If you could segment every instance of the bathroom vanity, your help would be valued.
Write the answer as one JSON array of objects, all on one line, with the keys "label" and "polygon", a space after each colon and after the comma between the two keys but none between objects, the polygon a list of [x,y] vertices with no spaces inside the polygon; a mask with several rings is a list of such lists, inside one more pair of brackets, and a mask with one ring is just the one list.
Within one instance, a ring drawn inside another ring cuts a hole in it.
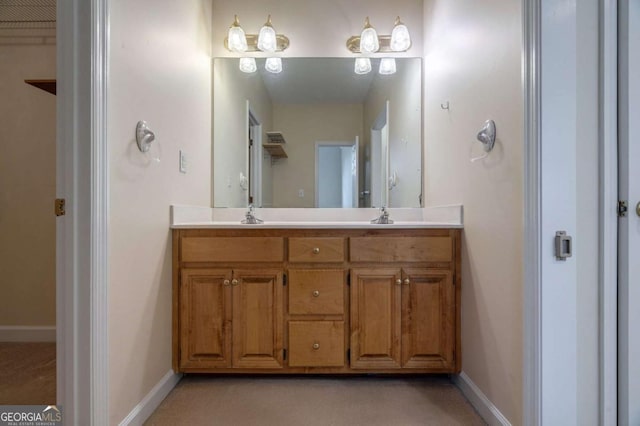
[{"label": "bathroom vanity", "polygon": [[461,366],[460,337],[460,286],[461,224],[409,221],[386,225],[373,225],[366,222],[266,222],[260,225],[242,225],[237,221],[174,220],[172,224],[173,254],[173,367],[176,372],[210,373],[308,373],[312,374],[413,373],[457,373]]}]

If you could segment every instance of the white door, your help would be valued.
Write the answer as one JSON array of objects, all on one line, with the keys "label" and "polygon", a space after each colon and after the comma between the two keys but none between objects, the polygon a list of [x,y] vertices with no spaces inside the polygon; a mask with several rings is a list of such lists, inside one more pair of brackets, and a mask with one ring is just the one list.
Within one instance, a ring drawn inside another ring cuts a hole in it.
[{"label": "white door", "polygon": [[619,340],[618,353],[618,420],[621,425],[640,425],[640,182],[640,2],[636,0],[622,0],[619,4],[619,35],[620,70],[619,91],[619,198],[628,202],[628,211],[626,217],[621,217],[619,223],[619,243],[618,336]]},{"label": "white door", "polygon": [[351,207],[356,208],[359,206],[359,141],[359,137],[356,135],[354,144],[351,148],[351,167],[352,189],[352,203]]}]

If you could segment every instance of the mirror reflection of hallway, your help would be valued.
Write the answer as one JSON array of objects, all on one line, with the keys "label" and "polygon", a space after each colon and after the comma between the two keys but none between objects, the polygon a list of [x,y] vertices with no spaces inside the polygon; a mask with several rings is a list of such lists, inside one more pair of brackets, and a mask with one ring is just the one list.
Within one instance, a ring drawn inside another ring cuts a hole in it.
[{"label": "mirror reflection of hallway", "polygon": [[316,198],[315,207],[326,208],[357,208],[359,203],[358,178],[358,167],[359,139],[356,135],[354,142],[316,142]]}]

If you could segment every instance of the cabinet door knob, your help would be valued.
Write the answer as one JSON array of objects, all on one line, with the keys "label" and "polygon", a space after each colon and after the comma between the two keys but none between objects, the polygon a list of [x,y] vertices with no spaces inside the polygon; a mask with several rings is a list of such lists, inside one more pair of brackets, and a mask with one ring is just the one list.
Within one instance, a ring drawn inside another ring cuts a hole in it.
[{"label": "cabinet door knob", "polygon": [[225,286],[229,286],[230,285],[230,281],[229,279],[225,279],[223,282],[224,287]]},{"label": "cabinet door knob", "polygon": [[404,280],[404,284],[407,285],[411,284],[410,283],[410,279],[408,278],[407,278]]},{"label": "cabinet door knob", "polygon": [[320,344],[316,342],[316,343],[313,344],[312,347],[314,350],[318,350],[320,348]]},{"label": "cabinet door knob", "polygon": [[236,279],[233,279],[231,283],[232,283],[233,286],[237,286],[239,283],[240,282]]},{"label": "cabinet door knob", "polygon": [[401,279],[397,279],[396,281],[396,285],[400,285],[402,284],[402,280]]},{"label": "cabinet door knob", "polygon": [[316,290],[312,292],[313,297],[319,297],[320,292],[317,290]]},{"label": "cabinet door knob", "polygon": [[314,249],[313,247],[313,252],[314,254],[318,254],[320,253],[320,249],[319,247],[315,247]]}]

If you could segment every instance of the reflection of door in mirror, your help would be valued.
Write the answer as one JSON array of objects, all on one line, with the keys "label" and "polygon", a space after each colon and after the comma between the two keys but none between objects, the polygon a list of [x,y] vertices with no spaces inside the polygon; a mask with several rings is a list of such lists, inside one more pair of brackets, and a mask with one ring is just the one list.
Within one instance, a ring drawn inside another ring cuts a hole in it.
[{"label": "reflection of door in mirror", "polygon": [[388,186],[389,166],[389,101],[386,101],[384,107],[377,117],[371,129],[371,152],[370,156],[371,160],[370,175],[371,181],[369,182],[370,190],[370,207],[376,208],[389,205],[388,200],[389,184]]},{"label": "reflection of door in mirror", "polygon": [[263,203],[262,196],[262,183],[263,177],[262,170],[263,152],[261,139],[262,133],[262,127],[254,113],[249,108],[248,135],[248,168],[249,172],[248,181],[249,185],[248,192],[248,203],[261,208]]},{"label": "reflection of door in mirror", "polygon": [[315,182],[315,207],[328,208],[358,208],[358,196],[359,192],[358,181],[359,136],[356,136],[354,141],[349,142],[321,141],[316,141]]}]

